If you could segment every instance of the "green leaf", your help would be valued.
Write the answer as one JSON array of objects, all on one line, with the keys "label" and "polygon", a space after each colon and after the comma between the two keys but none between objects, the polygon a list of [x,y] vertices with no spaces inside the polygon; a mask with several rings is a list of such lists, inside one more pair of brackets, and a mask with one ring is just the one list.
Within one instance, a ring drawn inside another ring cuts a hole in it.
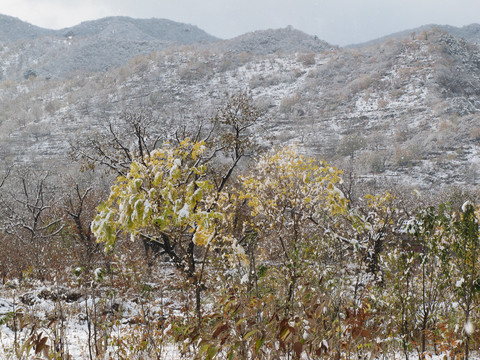
[{"label": "green leaf", "polygon": [[284,342],[285,340],[290,333],[290,329],[288,327],[284,328],[281,332],[280,337]]},{"label": "green leaf", "polygon": [[262,339],[257,340],[255,344],[255,352],[257,355],[260,348],[263,344],[265,342],[265,338],[260,338]]},{"label": "green leaf", "polygon": [[214,358],[218,351],[218,349],[214,346],[210,346],[207,351],[207,355],[206,360],[210,360]]},{"label": "green leaf", "polygon": [[13,312],[9,312],[2,318],[0,318],[0,326],[5,324],[11,319],[15,316],[15,312],[11,311]]},{"label": "green leaf", "polygon": [[246,340],[253,335],[258,332],[260,331],[257,329],[255,329],[249,332],[244,336],[244,340]]},{"label": "green leaf", "polygon": [[199,351],[199,355],[201,355],[208,351],[208,350],[210,346],[210,344],[206,343],[208,344],[205,344],[201,346]]},{"label": "green leaf", "polygon": [[244,317],[240,319],[235,323],[235,326],[238,326],[246,320],[248,319],[248,317]]}]

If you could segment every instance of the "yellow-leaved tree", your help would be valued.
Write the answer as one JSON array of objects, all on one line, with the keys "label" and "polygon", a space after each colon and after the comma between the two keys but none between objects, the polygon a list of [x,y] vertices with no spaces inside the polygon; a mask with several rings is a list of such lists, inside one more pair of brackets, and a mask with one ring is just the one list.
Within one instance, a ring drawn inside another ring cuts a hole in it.
[{"label": "yellow-leaved tree", "polygon": [[347,209],[348,201],[337,186],[341,181],[341,171],[323,161],[299,154],[295,148],[287,147],[282,149],[271,151],[260,159],[250,175],[242,177],[243,187],[242,197],[246,200],[251,209],[252,225],[258,235],[258,241],[263,243],[261,256],[270,261],[283,263],[287,279],[286,290],[286,313],[292,311],[297,280],[301,275],[303,264],[309,259],[320,260],[323,255],[320,249],[323,235],[331,232],[335,226],[337,215],[344,214]]},{"label": "yellow-leaved tree", "polygon": [[336,314],[330,305],[331,301],[322,278],[329,256],[331,242],[335,240],[336,227],[346,218],[348,202],[339,188],[341,181],[341,172],[327,163],[299,154],[293,146],[273,150],[259,157],[247,174],[240,176],[238,186],[234,192],[236,210],[224,215],[233,218],[226,224],[231,226],[230,232],[236,239],[232,243],[240,244],[245,250],[247,264],[239,262],[238,266],[248,267],[234,276],[232,271],[226,272],[224,279],[229,288],[220,291],[214,305],[212,320],[202,333],[200,345],[204,353],[213,356],[220,353],[222,358],[256,359],[318,357],[328,352],[336,337],[335,328]]},{"label": "yellow-leaved tree", "polygon": [[222,213],[215,210],[215,187],[206,176],[207,166],[203,163],[202,156],[206,150],[205,142],[196,142],[186,139],[175,147],[166,145],[160,149],[156,149],[139,161],[133,161],[126,176],[119,176],[112,187],[109,198],[97,208],[98,213],[92,224],[92,229],[98,240],[105,243],[108,248],[114,245],[119,234],[127,234],[133,237],[139,237],[156,242],[177,268],[191,280],[196,290],[198,311],[200,311],[201,274],[197,269],[194,251],[195,247],[205,248],[215,236],[217,224],[222,220]]}]

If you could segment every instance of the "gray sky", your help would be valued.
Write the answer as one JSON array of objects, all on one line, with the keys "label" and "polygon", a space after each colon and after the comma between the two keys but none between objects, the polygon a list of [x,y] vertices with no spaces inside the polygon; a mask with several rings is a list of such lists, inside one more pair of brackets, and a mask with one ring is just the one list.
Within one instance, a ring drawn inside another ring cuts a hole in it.
[{"label": "gray sky", "polygon": [[461,26],[480,21],[480,0],[474,0],[243,0],[0,0],[0,13],[17,17],[32,24],[51,29],[57,29],[72,26],[84,21],[110,16],[122,15],[137,18],[163,18],[195,25],[212,35],[222,38],[230,38],[250,31],[284,27],[289,25],[336,45],[343,45],[366,41],[395,32],[433,23]]}]

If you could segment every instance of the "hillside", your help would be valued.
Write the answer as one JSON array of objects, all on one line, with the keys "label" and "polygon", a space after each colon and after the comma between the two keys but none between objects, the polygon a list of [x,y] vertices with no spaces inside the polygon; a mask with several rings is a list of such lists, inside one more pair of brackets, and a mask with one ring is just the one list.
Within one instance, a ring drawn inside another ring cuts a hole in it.
[{"label": "hillside", "polygon": [[0,50],[1,73],[3,78],[13,79],[17,80],[32,75],[36,77],[51,78],[58,78],[69,77],[86,72],[101,72],[123,65],[137,55],[147,55],[153,52],[174,46],[202,44],[218,40],[194,26],[163,19],[134,19],[126,17],[110,17],[97,20],[84,22],[76,26],[59,30],[50,30],[42,29],[16,19],[4,16],[0,22],[0,42],[6,43]]},{"label": "hillside", "polygon": [[[478,122],[480,107],[480,51],[477,45],[435,28],[404,39],[392,38],[380,44],[353,49],[339,49],[293,29],[259,31],[230,40],[213,42],[199,35],[199,46],[171,46],[152,52],[146,51],[154,43],[138,41],[141,26],[132,19],[111,18],[70,28],[68,38],[43,37],[36,40],[27,52],[37,60],[34,73],[48,73],[61,68],[67,78],[63,79],[30,76],[28,80],[17,76],[21,57],[13,48],[1,52],[9,55],[0,89],[0,130],[2,144],[0,150],[4,163],[65,164],[71,141],[88,138],[105,128],[107,121],[116,119],[123,111],[148,111],[151,117],[158,120],[158,130],[173,133],[180,123],[196,124],[212,115],[217,107],[224,103],[227,93],[249,92],[265,116],[265,128],[278,144],[296,143],[307,153],[328,159],[354,176],[355,180],[375,186],[394,184],[428,189],[451,185],[473,186],[478,184],[480,128]],[[120,23],[131,24],[121,28],[129,34],[114,42],[105,39]],[[138,55],[124,65],[118,66],[132,51],[133,44],[149,54]],[[85,67],[92,64],[103,73],[86,72]],[[66,50],[61,52],[51,49],[50,44],[55,42]],[[149,27],[151,38],[162,32]],[[94,40],[86,35],[87,40],[74,32],[98,37]],[[105,53],[98,52],[98,47],[104,47]],[[165,39],[152,41],[169,42]]]}]

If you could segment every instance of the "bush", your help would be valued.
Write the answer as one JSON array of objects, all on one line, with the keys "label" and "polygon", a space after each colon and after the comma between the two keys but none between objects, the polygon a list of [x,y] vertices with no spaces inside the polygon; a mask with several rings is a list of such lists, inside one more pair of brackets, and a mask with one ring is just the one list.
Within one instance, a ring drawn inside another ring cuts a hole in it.
[{"label": "bush", "polygon": [[283,98],[282,99],[279,106],[279,111],[282,113],[290,113],[292,112],[294,107],[300,100],[300,96],[297,94],[293,95],[295,96],[287,96]]},{"label": "bush", "polygon": [[297,57],[297,61],[301,63],[302,63],[302,65],[306,67],[315,65],[316,64],[315,53],[311,52],[313,53],[299,54]]}]

